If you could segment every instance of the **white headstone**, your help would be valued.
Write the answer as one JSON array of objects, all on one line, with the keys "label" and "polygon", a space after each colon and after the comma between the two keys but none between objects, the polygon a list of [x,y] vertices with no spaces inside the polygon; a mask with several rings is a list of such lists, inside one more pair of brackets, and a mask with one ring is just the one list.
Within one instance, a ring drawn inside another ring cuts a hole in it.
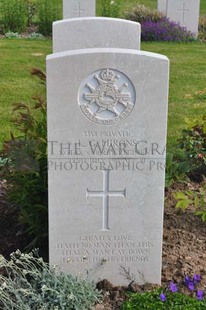
[{"label": "white headstone", "polygon": [[170,20],[174,21],[179,22],[182,27],[185,27],[194,34],[196,38],[198,34],[199,10],[200,4],[200,0],[158,0],[158,10],[166,14],[166,15]]},{"label": "white headstone", "polygon": [[100,17],[82,18],[71,19],[59,21],[53,23],[53,51],[54,53],[68,50],[72,50],[85,48],[106,47],[121,48],[140,49],[140,34],[141,32],[139,23],[121,19],[117,19]]},{"label": "white headstone", "polygon": [[49,216],[50,264],[57,264],[62,271],[75,275],[82,274],[96,281],[106,278],[114,284],[120,285],[127,284],[132,280],[139,282],[161,283],[162,236],[163,232],[164,177],[168,88],[168,59],[161,55],[128,49],[106,48],[93,48],[58,53],[47,56],[48,141],[49,173]]},{"label": "white headstone", "polygon": [[158,0],[158,11],[159,11],[166,15],[167,11],[167,0]]},{"label": "white headstone", "polygon": [[95,16],[96,14],[96,0],[63,0],[63,17],[64,19],[82,17],[88,17]]}]

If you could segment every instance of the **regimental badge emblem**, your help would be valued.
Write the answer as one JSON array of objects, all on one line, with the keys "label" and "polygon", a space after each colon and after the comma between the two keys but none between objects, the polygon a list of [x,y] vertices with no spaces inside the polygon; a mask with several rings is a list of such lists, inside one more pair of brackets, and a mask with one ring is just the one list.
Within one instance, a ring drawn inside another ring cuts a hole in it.
[{"label": "regimental badge emblem", "polygon": [[93,73],[82,82],[79,89],[78,101],[80,108],[86,117],[92,121],[104,125],[111,125],[116,123],[125,118],[130,114],[134,107],[136,98],[136,95],[134,86],[130,79],[123,73],[117,70],[108,68],[99,70]]}]

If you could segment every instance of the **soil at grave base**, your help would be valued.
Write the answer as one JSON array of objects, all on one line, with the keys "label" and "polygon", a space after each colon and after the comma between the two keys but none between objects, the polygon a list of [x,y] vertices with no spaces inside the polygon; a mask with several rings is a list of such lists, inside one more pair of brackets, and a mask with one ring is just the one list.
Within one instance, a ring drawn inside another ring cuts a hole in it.
[{"label": "soil at grave base", "polygon": [[[195,272],[202,275],[201,288],[206,290],[206,223],[203,223],[198,217],[194,215],[192,207],[184,212],[180,210],[175,209],[175,202],[173,196],[174,191],[186,189],[196,189],[201,185],[196,183],[190,183],[186,185],[177,184],[166,192],[166,203],[164,217],[163,261],[162,268],[162,286],[166,285],[171,280],[179,282],[183,279],[185,274],[193,275]],[[18,216],[18,209],[11,206],[6,200],[6,183],[0,180],[0,253],[9,259],[9,254],[17,249],[23,250],[30,240],[23,232],[23,227],[19,225],[17,220]],[[119,310],[128,290],[137,291],[145,291],[157,287],[153,285],[148,285],[140,286],[133,284],[129,287],[115,287],[105,279],[96,285],[103,291],[103,303],[95,306],[94,310]],[[40,253],[47,260],[47,246],[42,246]]]}]

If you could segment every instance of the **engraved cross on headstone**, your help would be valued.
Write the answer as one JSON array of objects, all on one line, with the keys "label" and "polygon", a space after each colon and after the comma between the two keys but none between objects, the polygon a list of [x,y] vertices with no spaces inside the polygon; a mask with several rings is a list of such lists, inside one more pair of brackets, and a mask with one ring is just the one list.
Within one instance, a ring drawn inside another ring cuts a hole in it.
[{"label": "engraved cross on headstone", "polygon": [[81,13],[85,11],[85,10],[82,6],[81,8],[81,4],[79,0],[76,4],[77,4],[76,8],[74,8],[74,10],[78,15],[78,17],[81,17]]},{"label": "engraved cross on headstone", "polygon": [[185,13],[190,11],[187,9],[186,10],[186,6],[184,2],[182,5],[182,9],[180,9],[177,11],[181,13],[181,21],[184,22],[185,17]]},{"label": "engraved cross on headstone", "polygon": [[109,176],[110,170],[102,170],[103,174],[103,190],[101,191],[91,191],[87,189],[86,194],[87,198],[90,197],[102,197],[103,199],[103,211],[102,226],[102,230],[110,230],[109,225],[109,197],[126,197],[126,188],[122,190],[110,191],[109,188]]}]

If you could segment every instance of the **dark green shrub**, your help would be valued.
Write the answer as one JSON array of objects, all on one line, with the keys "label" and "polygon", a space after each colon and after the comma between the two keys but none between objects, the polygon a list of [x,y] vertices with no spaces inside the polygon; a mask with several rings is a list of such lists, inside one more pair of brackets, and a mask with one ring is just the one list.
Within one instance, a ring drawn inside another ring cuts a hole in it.
[{"label": "dark green shrub", "polygon": [[52,33],[52,23],[57,20],[60,19],[61,19],[61,15],[57,6],[55,0],[39,0],[38,7],[39,7],[38,11],[39,23],[38,32],[46,36],[50,36]]},{"label": "dark green shrub", "polygon": [[30,26],[32,25],[34,16],[37,14],[38,8],[38,0],[24,0],[26,1],[27,13],[27,25]]},{"label": "dark green shrub", "polygon": [[[47,133],[46,128],[46,103],[44,99],[39,97],[33,98],[32,107],[30,107],[25,103],[16,104],[14,110],[17,114],[13,121],[19,130],[19,134],[15,137],[11,134],[11,140],[6,142],[4,146],[3,155],[7,160],[7,165],[4,166],[3,171],[3,178],[7,179],[9,184],[8,197],[20,210],[20,221],[25,224],[25,230],[33,239],[31,246],[42,241],[47,237],[48,231],[48,218],[47,177],[47,141],[46,137]],[[39,70],[34,70],[33,74],[39,75],[45,81],[45,74]]]},{"label": "dark green shrub", "polygon": [[206,175],[206,116],[202,116],[201,118],[197,118],[192,120],[186,119],[185,120],[187,125],[186,129],[182,131],[182,136],[179,140],[178,139],[179,143],[178,147],[182,149],[185,160],[189,161],[190,165],[190,170],[193,171],[198,171],[203,174]]},{"label": "dark green shrub", "polygon": [[26,30],[27,22],[27,6],[25,0],[2,0],[1,5],[1,11],[2,17],[3,29],[4,33],[9,31],[14,32],[22,32]]}]

